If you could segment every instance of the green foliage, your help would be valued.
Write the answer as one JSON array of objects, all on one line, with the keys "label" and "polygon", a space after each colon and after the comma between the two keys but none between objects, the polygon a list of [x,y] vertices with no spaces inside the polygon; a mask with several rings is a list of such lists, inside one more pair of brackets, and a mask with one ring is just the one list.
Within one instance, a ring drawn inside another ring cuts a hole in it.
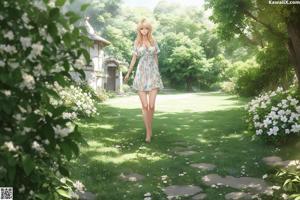
[{"label": "green foliage", "polygon": [[278,187],[272,195],[274,199],[288,199],[299,200],[300,198],[300,167],[299,163],[295,162],[292,161],[290,166],[287,168],[277,168],[275,173],[269,177],[270,181],[271,181],[277,185],[279,185]]},{"label": "green foliage", "polygon": [[86,32],[83,27],[76,27],[72,26],[79,18],[75,13],[69,12],[62,14],[61,7],[66,1],[25,1],[18,0],[14,1],[0,1],[0,21],[2,34],[0,36],[1,43],[0,48],[0,126],[0,172],[0,186],[13,186],[15,199],[68,199],[71,191],[78,186],[71,181],[65,184],[60,181],[62,177],[69,176],[68,170],[64,167],[69,160],[79,155],[78,143],[87,144],[78,130],[78,125],[74,124],[72,120],[63,118],[63,113],[69,108],[59,104],[52,104],[51,99],[60,97],[52,86],[56,83],[62,86],[68,86],[70,76],[69,71],[71,67],[83,77],[86,76],[81,68],[77,68],[75,64],[80,57],[84,57],[86,61],[90,62],[89,54],[86,49],[89,44],[89,39],[85,36]]},{"label": "green foliage", "polygon": [[[218,24],[217,33],[224,41],[229,41],[236,37],[254,47],[258,53],[257,56],[257,62],[261,65],[261,69],[259,71],[251,70],[245,78],[245,81],[255,81],[257,78],[264,81],[258,81],[262,84],[259,90],[263,89],[268,90],[273,89],[282,84],[286,89],[291,83],[291,78],[295,72],[292,72],[287,49],[288,38],[287,23],[299,24],[299,19],[295,16],[300,13],[300,9],[295,5],[270,5],[268,1],[258,1],[252,0],[248,1],[244,0],[235,0],[231,1],[221,0],[208,0],[206,6],[212,8],[214,14],[209,18]],[[249,91],[248,93],[252,95],[258,92]],[[246,89],[247,85],[241,86]],[[250,86],[249,90],[254,87]]]},{"label": "green foliage", "polygon": [[286,143],[288,139],[299,135],[300,131],[300,125],[299,127],[300,119],[300,94],[295,85],[287,90],[283,90],[282,87],[278,87],[276,91],[269,91],[261,94],[255,98],[245,107],[248,112],[247,121],[249,130],[255,132],[256,136],[260,137],[265,141],[269,143],[277,144],[281,144]]}]

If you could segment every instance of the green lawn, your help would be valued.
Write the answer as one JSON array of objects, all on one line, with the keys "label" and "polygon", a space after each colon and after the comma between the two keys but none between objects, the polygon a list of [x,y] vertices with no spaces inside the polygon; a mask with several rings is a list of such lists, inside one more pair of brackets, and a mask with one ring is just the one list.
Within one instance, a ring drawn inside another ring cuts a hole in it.
[{"label": "green lawn", "polygon": [[[162,188],[171,185],[184,185],[193,184],[201,187],[207,195],[207,199],[224,199],[225,194],[237,190],[225,187],[215,188],[204,185],[201,180],[204,175],[214,173],[221,175],[261,177],[271,170],[261,162],[262,157],[273,155],[278,155],[285,159],[292,159],[300,156],[295,150],[295,146],[278,148],[265,144],[259,140],[251,140],[253,134],[246,131],[244,105],[251,99],[243,99],[238,97],[217,92],[202,92],[200,93],[182,93],[158,94],[156,101],[156,110],[153,121],[153,135],[151,144],[145,143],[145,131],[139,97],[136,95],[112,98],[99,105],[100,115],[93,119],[83,120],[79,123],[80,129],[90,146],[81,148],[81,154],[78,159],[72,161],[70,166],[72,174],[72,178],[81,180],[86,186],[88,190],[98,195],[98,199],[105,200],[117,200],[121,199],[140,200],[144,198],[144,194],[148,192],[152,193],[152,200],[161,200],[166,199],[166,195],[162,192]],[[133,172],[144,175],[146,179],[136,182],[129,182],[121,180],[118,176],[122,173]],[[173,149],[179,146],[189,146],[196,145],[193,149],[199,153],[185,157],[176,155]],[[212,171],[202,171],[188,165],[198,162],[212,163],[218,166]],[[163,183],[161,176],[168,175],[167,183]],[[178,141],[183,141],[186,145],[177,145]],[[245,168],[245,176],[241,171],[243,164]],[[184,176],[178,175],[186,171]]]}]

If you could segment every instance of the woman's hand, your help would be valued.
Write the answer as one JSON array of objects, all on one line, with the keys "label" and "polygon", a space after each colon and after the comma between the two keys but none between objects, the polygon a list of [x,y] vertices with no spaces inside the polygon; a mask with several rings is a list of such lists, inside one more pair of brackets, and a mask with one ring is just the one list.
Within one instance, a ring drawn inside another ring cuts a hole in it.
[{"label": "woman's hand", "polygon": [[124,83],[127,84],[129,77],[129,75],[127,73],[126,76],[124,78]]}]

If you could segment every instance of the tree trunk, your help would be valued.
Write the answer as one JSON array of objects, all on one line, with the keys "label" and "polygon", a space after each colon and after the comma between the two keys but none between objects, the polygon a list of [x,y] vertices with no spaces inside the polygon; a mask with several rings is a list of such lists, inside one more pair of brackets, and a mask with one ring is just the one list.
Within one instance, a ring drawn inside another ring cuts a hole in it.
[{"label": "tree trunk", "polygon": [[[295,23],[292,22],[292,21],[288,21],[287,24],[288,34],[289,38],[287,43],[286,46],[287,47],[290,59],[295,69],[297,78],[298,79],[298,83],[300,83],[300,26]],[[298,84],[299,89],[300,91],[300,84]]]},{"label": "tree trunk", "polygon": [[187,78],[186,81],[187,87],[187,91],[192,91],[192,80],[189,78]]}]

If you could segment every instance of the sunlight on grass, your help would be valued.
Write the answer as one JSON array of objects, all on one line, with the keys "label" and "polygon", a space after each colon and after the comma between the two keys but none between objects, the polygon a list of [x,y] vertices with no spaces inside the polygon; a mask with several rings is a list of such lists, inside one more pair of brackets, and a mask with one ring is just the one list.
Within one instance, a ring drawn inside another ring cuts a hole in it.
[{"label": "sunlight on grass", "polygon": [[[164,95],[158,94],[156,98],[156,110],[162,112],[174,113],[177,112],[201,112],[208,111],[221,110],[240,107],[243,106],[239,104],[239,98],[235,99],[233,95],[223,95],[217,92],[214,94],[207,92],[200,92],[198,93],[190,93],[176,94]],[[112,99],[108,99],[105,103],[106,104],[113,107],[117,105],[119,108],[134,109],[141,109],[141,103],[138,95],[131,95],[133,96],[128,96],[117,98]],[[136,116],[143,116],[140,114]]]},{"label": "sunlight on grass", "polygon": [[226,139],[235,138],[240,138],[244,136],[242,134],[238,135],[240,134],[232,134],[225,136],[221,136],[222,139]]},{"label": "sunlight on grass", "polygon": [[[202,143],[210,143],[206,140],[201,138],[196,140]],[[200,134],[197,136],[202,136]]]},{"label": "sunlight on grass", "polygon": [[94,129],[98,128],[107,129],[112,129],[114,128],[113,125],[109,124],[103,124],[91,123],[87,124],[77,123],[81,126],[79,127],[90,128]]},{"label": "sunlight on grass", "polygon": [[160,154],[159,156],[155,155],[150,155],[145,153],[141,153],[135,152],[136,153],[131,153],[120,155],[122,156],[113,157],[110,155],[96,155],[91,158],[92,159],[103,162],[104,163],[111,163],[118,164],[123,163],[128,161],[133,162],[139,162],[139,159],[145,159],[151,161],[157,161],[162,160],[167,158],[169,157],[165,154]]},{"label": "sunlight on grass", "polygon": [[99,128],[106,129],[113,129],[113,126],[110,124],[101,124],[103,125],[98,125]]},{"label": "sunlight on grass", "polygon": [[100,147],[102,148],[96,147],[89,147],[91,148],[82,151],[82,152],[89,153],[90,151],[102,153],[105,152],[111,152],[119,154],[120,153],[119,149],[111,147]]}]

